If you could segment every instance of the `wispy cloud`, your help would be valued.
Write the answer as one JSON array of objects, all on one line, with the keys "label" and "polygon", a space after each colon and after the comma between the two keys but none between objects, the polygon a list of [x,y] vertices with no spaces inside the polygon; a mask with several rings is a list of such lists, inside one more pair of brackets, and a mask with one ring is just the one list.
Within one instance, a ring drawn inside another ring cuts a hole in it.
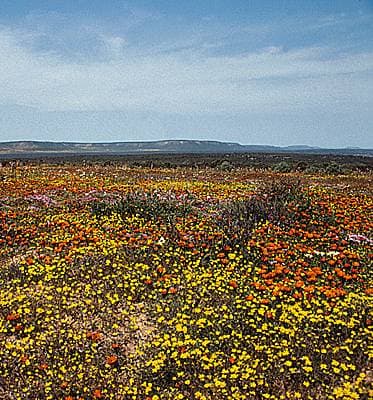
[{"label": "wispy cloud", "polygon": [[127,43],[126,39],[124,37],[120,36],[109,35],[101,34],[100,37],[101,40],[108,58],[113,58],[117,59],[123,56],[123,52]]},{"label": "wispy cloud", "polygon": [[35,53],[49,52],[66,59],[77,61],[93,61],[102,60],[111,56],[117,57],[127,43],[127,33],[159,19],[160,15],[155,13],[151,13],[144,10],[124,7],[114,21],[107,17],[98,18],[87,15],[78,17],[73,14],[67,14],[50,11],[33,11],[13,22],[11,26],[0,17],[0,29],[13,33],[13,39],[24,48]]},{"label": "wispy cloud", "polygon": [[319,110],[367,107],[373,105],[373,53],[365,52],[337,55],[328,48],[309,47],[287,51],[280,47],[270,47],[254,52],[232,56],[222,55],[208,55],[193,48],[176,50],[168,54],[151,54],[138,56],[126,51],[126,40],[119,36],[101,35],[99,39],[107,54],[104,58],[75,61],[47,51],[38,51],[28,45],[21,31],[3,28],[0,32],[0,103],[5,104],[19,104],[36,107],[42,110],[58,111],[117,110],[145,110],[170,113],[195,113],[281,111]]}]

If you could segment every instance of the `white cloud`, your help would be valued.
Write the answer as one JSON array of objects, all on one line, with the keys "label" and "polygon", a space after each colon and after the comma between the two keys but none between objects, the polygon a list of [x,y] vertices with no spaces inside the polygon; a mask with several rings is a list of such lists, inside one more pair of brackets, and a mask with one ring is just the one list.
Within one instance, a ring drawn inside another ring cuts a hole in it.
[{"label": "white cloud", "polygon": [[123,54],[124,47],[125,47],[127,43],[125,39],[124,38],[120,36],[107,35],[102,34],[100,37],[107,54],[109,58],[120,58]]},{"label": "white cloud", "polygon": [[285,52],[281,47],[271,47],[259,52],[230,56],[207,56],[194,49],[166,54],[152,54],[139,57],[126,52],[126,40],[120,36],[102,35],[101,39],[108,51],[107,60],[75,62],[51,53],[38,52],[26,45],[21,32],[2,28],[0,36],[0,104],[17,104],[35,107],[44,111],[82,111],[121,110],[150,111],[173,113],[208,113],[225,112],[232,113],[253,112],[312,111],[337,109],[341,111],[373,106],[373,53],[348,54],[331,57],[331,49],[313,47]]}]

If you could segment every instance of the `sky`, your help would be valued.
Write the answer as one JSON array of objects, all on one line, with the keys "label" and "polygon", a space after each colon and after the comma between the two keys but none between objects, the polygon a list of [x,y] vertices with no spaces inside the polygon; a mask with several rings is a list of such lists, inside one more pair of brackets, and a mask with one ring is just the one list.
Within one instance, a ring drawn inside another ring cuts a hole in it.
[{"label": "sky", "polygon": [[227,0],[177,0],[0,0],[0,141],[24,140],[98,142],[188,139],[230,141],[243,144],[292,145],[301,144],[331,148],[350,147],[373,148],[373,0]]}]

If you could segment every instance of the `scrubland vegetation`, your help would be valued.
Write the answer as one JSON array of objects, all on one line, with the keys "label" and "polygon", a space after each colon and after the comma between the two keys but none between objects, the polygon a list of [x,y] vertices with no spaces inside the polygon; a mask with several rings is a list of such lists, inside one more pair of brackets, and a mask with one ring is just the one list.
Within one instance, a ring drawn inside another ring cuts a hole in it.
[{"label": "scrubland vegetation", "polygon": [[370,172],[343,175],[293,172],[286,173],[229,168],[143,168],[120,165],[39,165],[1,168],[0,176],[0,399],[146,399],[372,399],[372,268],[373,220],[372,181]]}]

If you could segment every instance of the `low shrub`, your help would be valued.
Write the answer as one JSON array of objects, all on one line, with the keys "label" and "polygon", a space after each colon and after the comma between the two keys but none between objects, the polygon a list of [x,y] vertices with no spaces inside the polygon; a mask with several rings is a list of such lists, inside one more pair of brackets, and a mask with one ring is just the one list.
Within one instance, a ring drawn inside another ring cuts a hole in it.
[{"label": "low shrub", "polygon": [[185,197],[180,199],[161,194],[141,192],[135,192],[127,195],[119,199],[120,200],[109,201],[102,200],[94,201],[91,207],[91,211],[94,215],[98,216],[118,214],[123,218],[134,216],[139,216],[147,221],[156,220],[161,220],[165,222],[171,223],[178,217],[182,218],[187,216],[192,210],[192,205],[193,199]]},{"label": "low shrub", "polygon": [[274,171],[276,172],[287,173],[291,172],[292,169],[290,165],[285,161],[281,161],[280,163],[276,164],[273,168]]}]

